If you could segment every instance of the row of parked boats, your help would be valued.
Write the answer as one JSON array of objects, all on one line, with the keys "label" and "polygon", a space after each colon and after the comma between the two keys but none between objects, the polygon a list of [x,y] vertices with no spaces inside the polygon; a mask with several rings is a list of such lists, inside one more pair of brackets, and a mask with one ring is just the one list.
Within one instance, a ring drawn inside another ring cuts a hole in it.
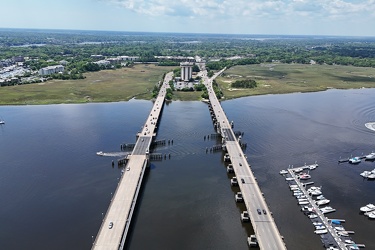
[{"label": "row of parked boats", "polygon": [[360,208],[360,212],[365,213],[363,214],[371,219],[375,219],[375,205],[371,203],[369,204],[367,204],[367,205]]},{"label": "row of parked boats", "polygon": [[[360,247],[364,247],[364,245],[355,243],[349,236],[354,231],[347,231],[341,224],[344,220],[335,220],[326,218],[325,214],[331,213],[337,211],[333,207],[329,206],[330,200],[324,197],[322,191],[322,187],[314,186],[306,187],[309,185],[313,185],[313,182],[303,182],[311,178],[309,171],[314,169],[319,165],[314,164],[309,166],[306,165],[299,168],[292,168],[280,171],[280,174],[284,176],[289,185],[290,190],[293,192],[293,196],[297,199],[298,203],[301,207],[301,211],[311,220],[314,227],[314,233],[321,236],[324,247],[331,250],[340,249],[345,245],[349,249],[357,249]],[[336,246],[334,245],[333,241],[336,241]],[[333,235],[336,234],[340,239]],[[375,211],[375,205],[373,210],[370,211]],[[335,233],[332,234],[333,230]]]},{"label": "row of parked boats", "polygon": [[375,153],[373,152],[369,154],[364,156],[357,156],[346,159],[339,159],[338,163],[349,162],[351,164],[359,164],[362,160],[362,159],[370,161],[375,161]]}]

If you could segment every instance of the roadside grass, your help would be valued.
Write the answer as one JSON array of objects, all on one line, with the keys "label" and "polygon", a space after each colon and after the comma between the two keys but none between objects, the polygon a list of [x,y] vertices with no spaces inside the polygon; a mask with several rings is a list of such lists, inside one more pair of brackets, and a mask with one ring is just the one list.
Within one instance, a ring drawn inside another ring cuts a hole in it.
[{"label": "roadside grass", "polygon": [[85,73],[86,78],[81,80],[53,80],[42,83],[36,84],[21,85],[5,87],[0,87],[0,105],[46,104],[67,103],[105,102],[127,101],[133,98],[142,99],[151,99],[153,87],[162,79],[163,74],[172,70],[176,67],[163,67],[150,64],[135,65],[133,68],[123,68],[115,70],[107,70],[96,72]]},{"label": "roadside grass", "polygon": [[[329,65],[313,65],[291,64],[279,64],[275,63],[271,64],[251,65],[233,67],[225,71],[223,76],[216,78],[223,92],[226,99],[255,95],[291,93],[294,92],[310,92],[321,91],[332,88],[339,89],[371,88],[375,88],[375,68],[366,68],[349,66]],[[232,89],[229,83],[246,78],[256,80],[259,86],[252,89]]]}]

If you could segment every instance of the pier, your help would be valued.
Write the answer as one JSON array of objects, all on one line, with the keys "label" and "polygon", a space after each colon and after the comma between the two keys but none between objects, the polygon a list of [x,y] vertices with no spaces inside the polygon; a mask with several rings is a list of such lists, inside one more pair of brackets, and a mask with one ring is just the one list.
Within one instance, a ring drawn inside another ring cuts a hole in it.
[{"label": "pier", "polygon": [[[156,129],[164,104],[166,90],[169,86],[169,82],[174,74],[171,72],[166,75],[163,83],[160,89],[159,94],[147,119],[141,131],[137,135],[137,139],[132,152],[127,158],[126,169],[123,173],[105,216],[103,219],[101,226],[92,247],[93,250],[114,250],[123,249],[135,207],[142,182],[145,170],[149,163],[150,157],[149,151],[153,139],[156,135]],[[153,155],[152,158],[161,158],[157,155]]]},{"label": "pier", "polygon": [[222,138],[228,153],[228,157],[233,167],[236,177],[238,181],[238,185],[241,191],[243,201],[247,209],[260,249],[267,250],[272,250],[276,249],[281,250],[286,248],[285,244],[280,234],[270,211],[268,207],[254,175],[241,148],[239,141],[236,138],[232,129],[233,125],[233,122],[229,122],[214,92],[212,85],[213,80],[225,70],[222,70],[214,75],[211,79],[207,77],[207,72],[205,71],[202,78],[209,94],[209,104],[211,108],[211,113],[215,128]]},{"label": "pier", "polygon": [[[288,178],[292,178],[288,182],[289,186],[298,186],[298,190],[292,189],[290,190],[295,190],[295,192],[301,192],[303,197],[307,200],[308,206],[301,205],[302,211],[306,206],[309,209],[303,212],[309,216],[309,218],[314,225],[319,225],[324,227],[326,231],[319,234],[324,247],[328,249],[336,249],[347,250],[351,246],[362,247],[366,247],[362,244],[357,244],[353,242],[349,235],[355,233],[352,231],[346,231],[343,227],[333,223],[333,221],[344,222],[344,220],[334,219],[328,219],[325,214],[314,199],[310,193],[306,190],[306,186],[314,183],[310,182],[302,182],[296,173],[300,173],[305,170],[311,170],[315,169],[318,165],[315,164],[311,165],[305,165],[301,167],[293,168],[289,168],[286,175],[282,174]],[[334,212],[335,210],[334,208],[329,212]],[[335,227],[339,227],[342,229],[339,230]],[[319,231],[318,229],[315,231]]]}]

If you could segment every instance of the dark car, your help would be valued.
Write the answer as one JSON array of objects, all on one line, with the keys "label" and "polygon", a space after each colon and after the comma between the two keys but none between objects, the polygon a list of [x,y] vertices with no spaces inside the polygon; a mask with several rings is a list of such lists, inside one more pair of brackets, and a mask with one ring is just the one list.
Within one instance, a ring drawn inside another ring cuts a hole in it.
[{"label": "dark car", "polygon": [[257,211],[260,216],[261,213],[261,209],[258,208]]},{"label": "dark car", "polygon": [[264,208],[263,210],[263,214],[267,214],[266,210]]},{"label": "dark car", "polygon": [[244,183],[245,183],[245,181],[242,177],[241,179],[241,182]]}]

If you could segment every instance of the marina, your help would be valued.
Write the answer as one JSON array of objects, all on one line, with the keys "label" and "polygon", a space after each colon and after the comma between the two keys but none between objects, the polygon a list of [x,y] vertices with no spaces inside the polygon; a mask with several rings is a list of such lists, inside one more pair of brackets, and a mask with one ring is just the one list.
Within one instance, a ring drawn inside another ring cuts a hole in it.
[{"label": "marina", "polygon": [[[306,170],[310,171],[319,166],[316,163],[312,165],[305,165],[301,167],[287,169],[288,174],[282,174],[286,180],[293,194],[297,199],[302,211],[311,221],[315,228],[314,233],[320,236],[324,248],[329,249],[339,249],[343,250],[352,249],[357,249],[360,247],[365,247],[365,244],[357,244],[351,239],[350,234],[354,234],[354,231],[346,231],[342,225],[345,220],[330,219],[326,217],[326,214],[335,212],[336,208],[326,205],[331,202],[322,195],[322,187],[312,186],[307,188],[308,185],[313,185],[313,182],[306,183],[301,177],[307,174],[302,172]],[[369,203],[368,207],[361,209],[361,211],[372,211],[372,207]],[[285,173],[285,170],[281,170],[280,173]]]}]

